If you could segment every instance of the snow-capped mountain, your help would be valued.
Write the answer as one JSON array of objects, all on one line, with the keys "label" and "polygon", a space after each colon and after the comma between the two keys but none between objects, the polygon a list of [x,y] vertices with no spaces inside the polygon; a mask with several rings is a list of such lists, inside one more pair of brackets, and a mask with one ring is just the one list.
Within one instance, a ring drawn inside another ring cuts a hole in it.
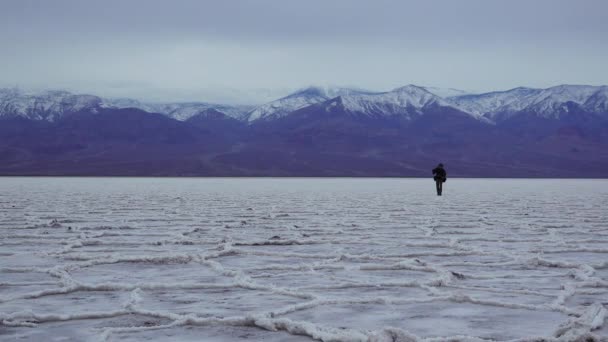
[{"label": "snow-capped mountain", "polygon": [[423,110],[427,107],[432,106],[442,106],[447,107],[452,105],[440,97],[430,92],[424,88],[413,85],[408,85],[388,92],[371,94],[354,94],[339,96],[334,99],[327,105],[327,109],[337,106],[341,106],[344,111],[372,117],[399,117],[405,119],[410,119],[423,114]]},{"label": "snow-capped mountain", "polygon": [[537,95],[541,91],[538,89],[519,87],[511,90],[459,96],[446,98],[454,105],[470,113],[474,113],[478,115],[485,115],[489,113],[493,113],[507,111],[519,111],[526,107],[530,101],[529,99]]},{"label": "snow-capped mountain", "polygon": [[526,88],[522,87],[505,91],[493,92],[475,95],[469,95],[450,97],[446,99],[456,106],[467,112],[483,116],[495,121],[503,120],[519,113],[527,114],[545,118],[553,118],[557,119],[562,115],[569,112],[570,108],[569,104],[579,105],[582,110],[592,113],[606,114],[608,106],[608,86],[560,85],[554,87],[543,89]]},{"label": "snow-capped mountain", "polygon": [[440,97],[445,98],[449,97],[462,96],[472,94],[472,93],[467,91],[453,88],[449,88],[429,87],[421,87],[432,93]]},{"label": "snow-capped mountain", "polygon": [[602,86],[592,95],[584,102],[583,106],[586,110],[597,113],[608,113],[608,86]]},{"label": "snow-capped mountain", "polygon": [[313,87],[297,92],[286,97],[259,107],[252,111],[249,117],[249,122],[267,121],[284,117],[300,109],[321,104],[325,111],[334,111],[338,109],[346,113],[372,117],[399,117],[403,119],[411,119],[422,114],[425,107],[434,106],[454,107],[452,103],[431,92],[425,88],[413,85],[407,85],[387,92],[372,92],[341,88],[326,89],[317,87]]},{"label": "snow-capped mountain", "polygon": [[38,93],[25,92],[18,89],[0,89],[0,116],[11,117],[22,117],[28,119],[53,122],[67,114],[88,111],[94,112],[101,106],[102,100],[100,97],[89,95],[78,95],[63,91],[46,91]]},{"label": "snow-capped mountain", "polygon": [[194,116],[201,114],[209,113],[209,108],[238,120],[245,120],[245,115],[253,108],[249,106],[234,106],[201,102],[169,103],[150,103],[128,98],[112,99],[105,99],[94,95],[76,94],[60,90],[51,90],[39,92],[29,92],[16,89],[0,89],[0,117],[22,117],[33,120],[53,122],[69,114],[80,112],[88,112],[95,113],[102,108],[115,108],[119,109],[126,108],[136,108],[151,113],[163,114],[179,121],[185,121]]},{"label": "snow-capped mountain", "polygon": [[[385,92],[351,92],[340,94],[314,93],[316,97],[304,97],[310,101],[297,110],[287,110],[279,106],[277,102],[274,109],[281,115],[268,116],[263,118],[266,120],[293,115],[323,117],[323,113],[334,116],[338,114],[350,116],[384,119],[397,119],[401,121],[410,121],[429,112],[436,112],[436,108],[451,108],[450,113],[458,112],[462,114],[471,116],[475,119],[486,122],[488,120],[478,115],[463,112],[448,101],[432,93],[425,88],[414,85],[408,85]],[[338,95],[332,98],[326,99],[329,95]],[[249,119],[254,123],[261,119]],[[297,96],[296,99],[300,100],[303,96]]]},{"label": "snow-capped mountain", "polygon": [[333,107],[343,107],[343,111],[370,116],[401,116],[406,118],[421,114],[423,108],[430,105],[436,105],[456,109],[484,122],[499,122],[519,114],[552,119],[558,119],[576,109],[608,117],[608,86],[561,85],[545,89],[540,89],[521,87],[509,90],[477,94],[467,94],[463,91],[451,88],[447,89],[409,85],[386,92],[367,92],[341,88],[329,89],[313,87],[297,92],[286,97],[261,106],[250,112],[248,122],[268,121],[283,117],[300,109],[326,102],[328,111]]},{"label": "snow-capped mountain", "polygon": [[438,90],[409,85],[386,92],[370,92],[348,89],[309,88],[252,110],[242,107],[209,104],[203,102],[152,104],[130,99],[105,99],[91,95],[78,95],[63,91],[50,91],[34,93],[10,89],[0,90],[0,117],[23,117],[31,120],[1,120],[0,125],[0,174],[23,175],[202,175],[225,176],[381,176],[426,175],[429,167],[441,161],[464,175],[514,177],[605,177],[608,159],[608,87],[576,86],[563,85],[546,89],[516,88],[509,91],[441,97]]},{"label": "snow-capped mountain", "polygon": [[251,122],[259,120],[271,120],[280,118],[299,109],[326,101],[339,96],[372,94],[366,91],[347,88],[336,88],[310,87],[298,91],[285,97],[279,99],[265,104],[256,108],[248,114],[248,121]]},{"label": "snow-capped mountain", "polygon": [[40,92],[28,92],[16,89],[0,89],[0,116],[9,117],[22,117],[30,119],[52,122],[69,114],[80,112],[96,113],[101,109],[135,108],[151,113],[159,113],[180,121],[186,121],[195,116],[204,116],[208,113],[220,113],[245,123],[268,122],[284,117],[304,108],[322,104],[327,111],[339,108],[345,112],[372,117],[398,117],[410,119],[423,114],[423,109],[431,106],[448,107],[466,113],[480,121],[498,123],[517,115],[555,119],[559,119],[565,115],[580,112],[590,113],[608,118],[608,86],[561,85],[545,89],[540,89],[520,87],[509,90],[477,94],[467,94],[460,90],[407,85],[387,92],[375,92],[346,88],[309,87],[282,98],[257,107],[249,106],[235,106],[202,102],[164,103],[145,102],[129,98],[107,99],[92,95],[78,94],[56,90]]},{"label": "snow-capped mountain", "polygon": [[209,109],[213,109],[216,111],[238,120],[244,120],[247,113],[251,110],[252,106],[234,106],[201,102],[187,102],[165,103],[158,103],[142,102],[134,99],[124,98],[118,99],[103,99],[103,106],[107,108],[137,108],[152,113],[158,113],[166,115],[179,121],[185,121],[194,116],[208,112]]}]

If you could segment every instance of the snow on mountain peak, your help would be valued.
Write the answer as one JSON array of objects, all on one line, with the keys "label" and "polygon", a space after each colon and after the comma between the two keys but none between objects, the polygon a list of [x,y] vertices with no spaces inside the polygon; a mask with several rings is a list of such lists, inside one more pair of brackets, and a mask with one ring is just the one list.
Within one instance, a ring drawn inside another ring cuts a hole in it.
[{"label": "snow on mountain peak", "polygon": [[280,118],[294,111],[308,106],[326,101],[339,96],[345,96],[357,94],[365,94],[370,93],[365,91],[347,88],[337,88],[312,86],[297,91],[283,98],[270,102],[258,107],[249,113],[248,121],[251,122],[258,120],[266,120]]},{"label": "snow on mountain peak", "polygon": [[409,117],[422,114],[425,108],[432,105],[455,108],[480,120],[497,122],[522,113],[547,118],[559,118],[575,109],[608,117],[608,86],[560,85],[544,89],[520,87],[508,90],[477,94],[467,94],[463,91],[450,88],[446,89],[420,86],[410,84],[387,92],[373,92],[349,88],[311,86],[297,91],[287,96],[254,108],[250,106],[234,106],[197,102],[171,103],[149,103],[127,98],[117,99],[104,99],[91,95],[74,94],[61,90],[50,90],[39,92],[29,92],[14,88],[0,89],[0,116],[18,116],[35,120],[54,121],[67,114],[85,111],[96,112],[98,108],[137,108],[147,112],[163,114],[177,120],[183,121],[212,109],[238,120],[252,123],[257,120],[271,120],[283,117],[301,108],[337,99],[328,105],[339,106],[347,112],[371,116],[396,116]]},{"label": "snow on mountain peak", "polygon": [[63,90],[47,90],[39,92],[28,92],[14,88],[9,89],[0,89],[0,116],[18,116],[34,120],[55,121],[67,114],[85,111],[96,112],[98,108],[136,108],[147,112],[163,114],[180,121],[184,121],[209,109],[214,109],[226,115],[244,121],[244,115],[251,110],[251,106],[237,106],[221,105],[198,102],[176,103],[147,103],[128,98],[112,99],[103,99],[97,96],[71,93]]},{"label": "snow on mountain peak", "polygon": [[52,122],[62,117],[66,114],[84,111],[89,111],[93,112],[102,104],[102,99],[96,96],[83,94],[73,94],[69,92],[60,90],[51,90],[39,92],[27,92],[17,89],[0,89],[0,116],[11,116],[22,117],[35,120],[40,120]]},{"label": "snow on mountain peak", "polygon": [[194,116],[205,112],[210,109],[214,109],[228,116],[239,120],[243,120],[245,115],[251,108],[248,106],[233,106],[207,103],[203,102],[187,102],[165,103],[147,103],[132,99],[124,98],[119,99],[105,99],[103,105],[108,108],[137,108],[152,113],[156,113],[163,114],[179,121],[184,121]]},{"label": "snow on mountain peak", "polygon": [[499,91],[480,94],[458,96],[446,98],[448,101],[464,111],[478,115],[485,115],[489,113],[520,110],[524,108],[529,98],[536,95],[541,90],[530,88],[521,87],[503,91]]},{"label": "snow on mountain peak", "polygon": [[410,119],[423,114],[424,110],[430,106],[451,106],[451,104],[438,96],[421,87],[414,85],[407,85],[388,92],[346,95],[340,96],[335,102],[328,105],[327,110],[338,105],[348,112],[359,115],[386,117],[393,117],[398,116],[405,119]]},{"label": "snow on mountain peak", "polygon": [[449,88],[429,87],[422,87],[426,90],[440,97],[445,98],[453,97],[458,96],[469,95],[473,93],[467,91],[453,88]]},{"label": "snow on mountain peak", "polygon": [[597,89],[597,91],[588,98],[583,105],[585,109],[591,112],[598,113],[608,113],[608,86],[602,86]]},{"label": "snow on mountain peak", "polygon": [[450,105],[440,97],[430,92],[425,88],[414,85],[408,85],[403,87],[397,88],[391,91],[384,94],[388,98],[398,102],[399,104],[404,105],[410,105],[416,107],[421,108],[432,103],[436,103],[442,105]]},{"label": "snow on mountain peak", "polygon": [[567,103],[573,103],[590,112],[605,112],[608,108],[608,101],[605,95],[607,86],[559,85],[550,88],[540,89],[520,87],[509,90],[473,95],[466,95],[447,98],[449,102],[465,111],[490,118],[495,121],[498,117],[507,118],[520,112],[525,112],[548,118],[555,118],[568,110]]}]

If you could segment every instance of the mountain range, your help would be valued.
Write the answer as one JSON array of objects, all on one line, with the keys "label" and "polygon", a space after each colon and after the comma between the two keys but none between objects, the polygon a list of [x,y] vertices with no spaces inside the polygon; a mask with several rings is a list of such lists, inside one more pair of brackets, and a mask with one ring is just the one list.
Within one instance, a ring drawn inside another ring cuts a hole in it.
[{"label": "mountain range", "polygon": [[149,103],[127,98],[111,99],[56,90],[32,93],[16,89],[0,89],[0,175],[120,175],[165,176],[428,176],[435,163],[443,162],[451,176],[512,177],[606,177],[608,170],[608,86],[561,85],[545,89],[523,88],[477,94],[456,90],[407,85],[387,92],[345,88],[310,87],[260,106],[237,106],[199,102],[175,103]]}]

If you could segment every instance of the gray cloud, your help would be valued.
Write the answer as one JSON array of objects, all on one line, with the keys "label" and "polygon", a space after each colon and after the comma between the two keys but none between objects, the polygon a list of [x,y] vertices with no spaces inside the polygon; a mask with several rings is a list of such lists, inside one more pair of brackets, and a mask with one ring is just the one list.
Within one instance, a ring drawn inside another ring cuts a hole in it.
[{"label": "gray cloud", "polygon": [[[509,1],[467,0],[460,1],[334,0],[287,1],[273,0],[196,1],[192,0],[103,0],[3,0],[0,4],[0,62],[1,85],[60,86],[107,94],[139,97],[183,99],[191,96],[201,100],[242,102],[253,101],[247,94],[277,93],[311,84],[347,85],[382,90],[410,83],[477,90],[501,89],[518,86],[548,86],[560,83],[606,84],[608,77],[605,61],[608,57],[608,22],[603,18],[608,9],[608,2],[601,0],[565,1],[561,0]],[[112,87],[111,84],[128,84],[128,87]]]}]

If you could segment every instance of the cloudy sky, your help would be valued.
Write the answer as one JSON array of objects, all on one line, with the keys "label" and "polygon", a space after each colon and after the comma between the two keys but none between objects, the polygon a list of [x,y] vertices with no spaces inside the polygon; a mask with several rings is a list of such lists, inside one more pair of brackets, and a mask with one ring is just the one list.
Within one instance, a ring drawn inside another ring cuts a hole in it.
[{"label": "cloudy sky", "polygon": [[506,89],[518,86],[545,87],[560,84],[608,84],[608,0],[418,0],[133,0],[0,0],[0,86],[18,86],[24,88],[60,88],[109,96],[128,96],[151,100],[200,100],[241,103],[262,101],[308,85],[350,86],[374,90],[387,90],[407,84],[456,88],[473,91]]}]

